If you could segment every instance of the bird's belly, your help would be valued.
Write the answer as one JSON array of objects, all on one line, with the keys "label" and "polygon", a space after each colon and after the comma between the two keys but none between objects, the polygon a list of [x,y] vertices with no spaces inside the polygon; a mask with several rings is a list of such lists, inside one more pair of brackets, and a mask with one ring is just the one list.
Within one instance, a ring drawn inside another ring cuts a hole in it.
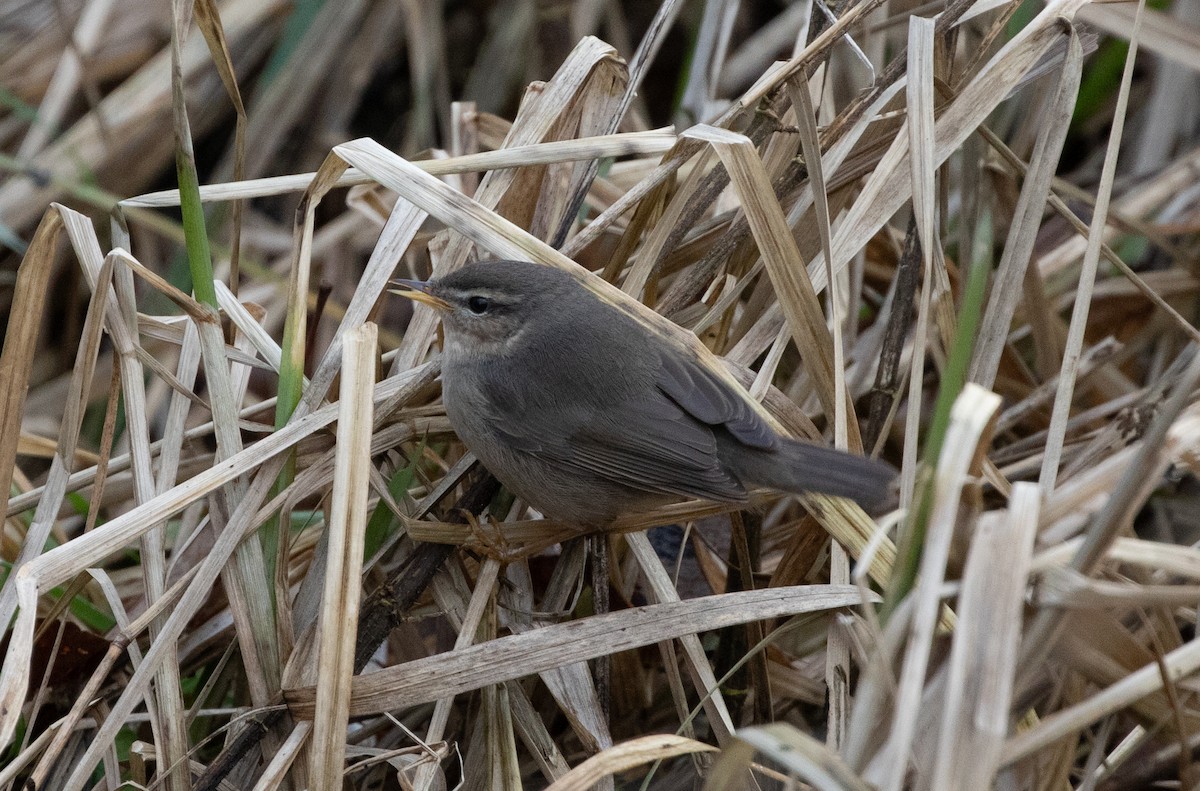
[{"label": "bird's belly", "polygon": [[551,519],[577,525],[584,529],[604,528],[620,515],[649,509],[672,499],[619,485],[594,475],[569,468],[558,462],[546,460],[534,453],[513,449],[508,439],[492,425],[486,410],[458,391],[451,382],[443,381],[443,401],[450,421],[462,442],[502,484],[528,504]]}]

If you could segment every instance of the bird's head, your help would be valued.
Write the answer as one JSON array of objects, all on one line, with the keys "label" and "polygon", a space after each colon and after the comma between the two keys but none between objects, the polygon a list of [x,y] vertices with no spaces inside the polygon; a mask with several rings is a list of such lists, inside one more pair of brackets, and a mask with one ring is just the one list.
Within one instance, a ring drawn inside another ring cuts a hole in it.
[{"label": "bird's head", "polygon": [[467,265],[445,276],[425,281],[393,280],[400,288],[392,292],[432,307],[439,313],[445,329],[447,352],[471,354],[497,354],[511,348],[536,323],[551,320],[560,311],[569,310],[571,295],[584,291],[571,275],[550,267],[521,261],[487,261]]}]

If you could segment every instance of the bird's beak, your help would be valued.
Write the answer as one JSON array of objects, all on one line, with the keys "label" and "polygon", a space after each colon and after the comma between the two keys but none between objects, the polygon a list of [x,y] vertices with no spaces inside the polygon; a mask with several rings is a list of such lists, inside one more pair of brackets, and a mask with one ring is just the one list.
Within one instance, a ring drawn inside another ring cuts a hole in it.
[{"label": "bird's beak", "polygon": [[392,293],[427,305],[439,311],[447,311],[451,309],[451,304],[429,292],[429,282],[424,281],[401,279],[391,280],[392,285],[402,286],[403,290],[389,289]]}]

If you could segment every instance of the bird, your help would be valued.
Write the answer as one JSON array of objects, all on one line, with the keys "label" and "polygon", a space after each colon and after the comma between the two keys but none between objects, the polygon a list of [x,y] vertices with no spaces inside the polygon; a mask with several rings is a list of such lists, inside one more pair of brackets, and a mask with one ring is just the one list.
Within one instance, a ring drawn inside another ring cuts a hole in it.
[{"label": "bird", "polygon": [[427,281],[396,279],[394,292],[437,310],[443,327],[441,367],[442,397],[449,422],[463,443],[501,483],[544,516],[591,531],[601,531],[620,518],[693,497],[723,503],[745,503],[757,487],[795,494],[810,492],[852,498],[867,507],[885,500],[896,471],[887,463],[781,435],[772,428],[737,385],[711,368],[693,349],[647,327],[645,323],[585,286],[577,277],[561,269],[524,261],[479,261]]}]

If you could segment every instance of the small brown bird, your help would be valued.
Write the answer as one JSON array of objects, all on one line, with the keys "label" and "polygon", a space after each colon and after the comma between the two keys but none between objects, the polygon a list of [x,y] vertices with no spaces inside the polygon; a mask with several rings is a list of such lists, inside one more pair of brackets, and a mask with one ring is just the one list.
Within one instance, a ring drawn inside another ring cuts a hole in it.
[{"label": "small brown bird", "polygon": [[525,262],[498,261],[470,264],[446,276],[428,281],[395,281],[407,289],[395,292],[438,309],[444,326],[443,399],[449,419],[463,442],[504,485],[548,517],[592,529],[604,528],[620,516],[690,497],[726,502],[745,502],[750,488],[765,487],[789,493],[815,492],[848,497],[868,506],[883,501],[896,471],[885,463],[778,435],[739,393],[689,350],[669,343],[559,269]]}]

